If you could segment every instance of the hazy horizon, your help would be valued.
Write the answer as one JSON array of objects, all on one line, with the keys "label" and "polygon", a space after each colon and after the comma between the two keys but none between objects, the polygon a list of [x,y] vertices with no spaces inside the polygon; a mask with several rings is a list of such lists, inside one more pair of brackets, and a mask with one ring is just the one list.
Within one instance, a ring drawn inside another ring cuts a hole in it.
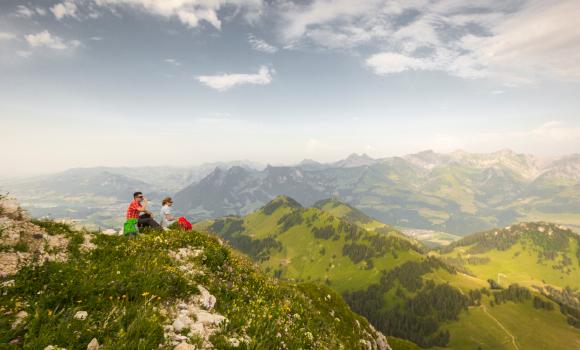
[{"label": "hazy horizon", "polygon": [[572,0],[542,1],[370,0],[358,2],[344,0],[274,1],[250,0],[180,0],[171,2],[150,0],[74,0],[28,1],[6,0],[0,4],[0,117],[3,134],[0,138],[0,176],[5,177],[51,173],[70,168],[98,166],[190,165],[244,158],[266,164],[290,164],[308,158],[327,163],[357,152],[379,157],[407,154],[429,149],[444,153],[458,149],[482,153],[508,148],[520,153],[555,156],[580,152],[580,29],[574,24],[580,3]]},{"label": "hazy horizon", "polygon": [[131,166],[124,164],[117,165],[102,163],[98,163],[93,165],[65,167],[51,171],[43,171],[27,173],[16,173],[7,175],[0,173],[0,178],[5,180],[30,178],[38,176],[49,175],[69,170],[76,169],[111,168],[158,168],[191,168],[212,165],[217,165],[221,163],[244,163],[257,169],[261,169],[270,166],[295,166],[304,161],[312,161],[323,164],[330,164],[344,160],[353,155],[362,156],[367,156],[375,160],[380,160],[395,157],[403,157],[425,152],[433,152],[439,154],[449,154],[457,152],[463,152],[474,155],[485,155],[504,152],[512,152],[519,155],[527,155],[535,157],[542,162],[547,162],[570,156],[577,155],[580,153],[567,153],[555,155],[545,156],[530,153],[520,152],[507,148],[503,148],[488,152],[474,152],[463,149],[456,149],[449,151],[440,152],[432,149],[425,149],[414,152],[401,154],[381,155],[365,152],[353,152],[338,158],[326,159],[302,158],[288,162],[257,161],[252,159],[227,159],[210,161],[198,163],[180,164],[138,164]]}]

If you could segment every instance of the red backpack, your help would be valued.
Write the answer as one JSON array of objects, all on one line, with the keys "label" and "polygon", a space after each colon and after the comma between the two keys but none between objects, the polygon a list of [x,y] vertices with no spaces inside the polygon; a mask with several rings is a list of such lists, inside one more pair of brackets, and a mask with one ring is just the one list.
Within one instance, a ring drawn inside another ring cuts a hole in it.
[{"label": "red backpack", "polygon": [[185,217],[181,217],[178,219],[178,223],[181,228],[186,231],[191,231],[192,229],[192,225]]}]

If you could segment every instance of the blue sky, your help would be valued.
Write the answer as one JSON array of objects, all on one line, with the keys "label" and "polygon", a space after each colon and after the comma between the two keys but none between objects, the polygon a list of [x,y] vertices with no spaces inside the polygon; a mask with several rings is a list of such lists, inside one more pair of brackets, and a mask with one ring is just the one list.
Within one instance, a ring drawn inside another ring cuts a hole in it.
[{"label": "blue sky", "polygon": [[580,151],[580,28],[575,24],[580,5],[576,0],[533,1],[391,0],[318,0],[300,1],[278,0],[97,0],[19,1],[5,0],[0,3],[0,96],[1,148],[15,151],[1,154],[2,176],[49,172],[77,166],[112,165],[188,165],[217,160],[249,159],[266,163],[293,163],[306,157],[329,162],[353,152],[364,152],[376,157],[398,155],[428,149],[445,152],[460,148],[476,153],[508,148],[521,152],[551,156]]}]

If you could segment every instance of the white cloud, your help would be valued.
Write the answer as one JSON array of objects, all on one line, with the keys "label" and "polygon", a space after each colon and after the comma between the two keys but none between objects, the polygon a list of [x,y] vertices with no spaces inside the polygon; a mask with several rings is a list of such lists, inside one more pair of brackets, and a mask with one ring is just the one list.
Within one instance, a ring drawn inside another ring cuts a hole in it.
[{"label": "white cloud", "polygon": [[47,12],[44,8],[38,7],[36,7],[35,10],[38,15],[43,16],[47,14]]},{"label": "white cloud", "polygon": [[90,40],[97,41],[102,41],[103,39],[103,37],[98,36],[94,36],[90,38]]},{"label": "white cloud", "polygon": [[17,37],[13,34],[8,32],[0,32],[0,41],[6,41],[15,39]]},{"label": "white cloud", "polygon": [[171,58],[166,58],[168,59],[164,59],[163,62],[176,66],[181,66],[181,62],[180,62],[176,60]]},{"label": "white cloud", "polygon": [[267,53],[271,53],[272,54],[277,52],[278,48],[268,43],[267,42],[252,35],[248,35],[248,41],[254,50]]},{"label": "white cloud", "polygon": [[76,18],[77,16],[77,7],[75,3],[71,0],[66,0],[66,1],[56,4],[52,7],[50,9],[51,11],[58,20],[60,20],[65,17],[71,17]]},{"label": "white cloud", "polygon": [[226,74],[216,75],[198,76],[197,80],[204,85],[222,92],[227,90],[235,86],[248,84],[263,85],[267,85],[271,83],[273,79],[274,70],[270,69],[266,66],[262,66],[257,74]]},{"label": "white cloud", "polygon": [[396,53],[379,53],[381,54],[376,54],[370,57],[366,60],[366,64],[374,70],[374,72],[381,75],[385,75],[395,73],[399,73],[408,70],[431,70],[435,68],[435,65],[427,60],[415,58]]},{"label": "white cloud", "polygon": [[361,48],[360,54],[367,54],[369,46],[377,51],[364,62],[378,74],[394,74],[409,70],[437,70],[465,78],[490,78],[508,85],[526,84],[548,79],[580,81],[580,28],[576,24],[576,17],[580,10],[580,2],[576,0],[565,0],[543,1],[539,0],[519,1],[483,0],[369,0],[364,2],[345,0],[314,0],[304,5],[286,2],[278,10],[282,19],[281,36],[289,47],[305,47],[299,43],[335,49],[352,49]]},{"label": "white cloud", "polygon": [[208,23],[217,29],[221,28],[222,22],[218,15],[219,10],[229,5],[237,7],[239,9],[245,9],[251,12],[259,12],[262,6],[262,0],[94,0],[97,5],[110,7],[127,6],[136,7],[153,14],[168,18],[177,18],[184,24],[190,27],[197,27],[203,21]]},{"label": "white cloud", "polygon": [[82,44],[77,40],[66,41],[58,36],[52,34],[46,30],[35,34],[30,34],[25,36],[25,39],[29,46],[33,48],[37,48],[44,47],[56,50],[64,50],[78,47]]},{"label": "white cloud", "polygon": [[33,16],[35,12],[29,8],[23,5],[20,5],[16,7],[15,15],[18,17],[25,18],[29,18]]},{"label": "white cloud", "polygon": [[283,34],[286,39],[295,39],[301,37],[313,27],[332,22],[339,19],[349,19],[353,17],[366,14],[375,10],[382,0],[353,1],[351,0],[336,0],[332,1],[324,0],[316,0],[309,4],[304,6],[297,5],[293,3],[286,3],[282,11],[283,19],[286,23],[283,29]]}]

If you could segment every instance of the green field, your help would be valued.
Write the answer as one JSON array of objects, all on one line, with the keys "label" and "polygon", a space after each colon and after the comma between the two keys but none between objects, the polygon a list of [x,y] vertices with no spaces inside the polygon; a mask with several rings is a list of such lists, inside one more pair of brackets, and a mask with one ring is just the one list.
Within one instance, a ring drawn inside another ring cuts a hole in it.
[{"label": "green field", "polygon": [[482,349],[498,350],[551,349],[580,349],[580,331],[567,324],[564,316],[556,309],[550,311],[534,308],[530,301],[519,303],[509,302],[491,307],[487,299],[481,307],[470,307],[468,311],[461,314],[459,321],[442,326],[451,332],[451,337],[448,349],[474,349],[478,346]]}]

